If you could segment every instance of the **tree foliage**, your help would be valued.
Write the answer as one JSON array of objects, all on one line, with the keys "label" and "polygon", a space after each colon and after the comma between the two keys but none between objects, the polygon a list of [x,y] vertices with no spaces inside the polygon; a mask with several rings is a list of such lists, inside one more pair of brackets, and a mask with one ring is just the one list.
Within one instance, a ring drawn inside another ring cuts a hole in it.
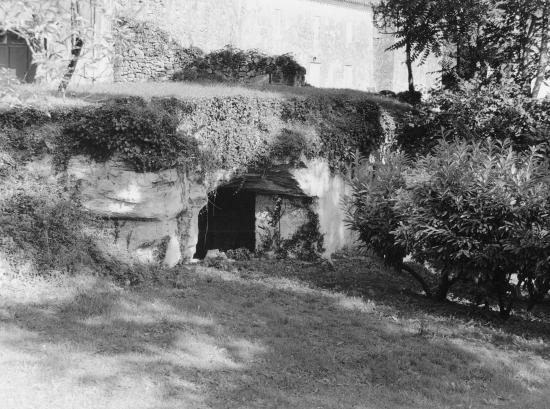
[{"label": "tree foliage", "polygon": [[424,61],[431,52],[438,54],[440,51],[436,25],[437,19],[437,2],[432,0],[386,0],[379,3],[375,8],[375,20],[378,27],[388,33],[393,34],[396,38],[396,42],[388,48],[391,50],[405,48],[406,58],[406,62],[408,73],[409,92],[415,92],[412,64],[417,60]]},{"label": "tree foliage", "polygon": [[[461,1],[447,0],[416,0],[412,1],[398,0],[388,0],[383,2],[375,9],[379,26],[388,29],[392,28],[398,39],[391,49],[405,48],[408,63],[431,53],[442,56],[442,69],[444,84],[449,87],[453,87],[461,80],[469,80],[476,77],[488,80],[499,79],[510,74],[526,93],[531,94],[531,81],[534,80],[532,94],[537,97],[543,81],[550,76],[549,62],[550,20],[550,0],[465,0]],[[412,67],[408,77],[412,78]]]},{"label": "tree foliage", "polygon": [[[32,61],[37,70],[36,79],[41,80],[60,80],[60,91],[64,91],[70,81],[79,61],[86,61],[90,68],[97,68],[100,62],[108,61],[113,58],[113,41],[111,30],[98,30],[97,21],[103,20],[106,25],[112,24],[118,17],[116,12],[121,8],[117,1],[103,0],[3,0],[0,4],[0,32],[10,31],[24,39],[32,53],[33,57]],[[122,38],[129,38],[128,33],[116,32]]]},{"label": "tree foliage", "polygon": [[411,156],[423,155],[429,152],[438,142],[442,138],[452,139],[456,138],[472,141],[480,141],[488,137],[498,140],[510,139],[516,150],[522,150],[537,144],[545,152],[550,154],[550,102],[543,100],[534,100],[522,94],[520,85],[516,84],[513,79],[502,78],[500,82],[495,81],[484,83],[480,80],[461,81],[455,89],[445,89],[434,91],[429,99],[407,115],[407,119],[396,137],[400,147]]}]

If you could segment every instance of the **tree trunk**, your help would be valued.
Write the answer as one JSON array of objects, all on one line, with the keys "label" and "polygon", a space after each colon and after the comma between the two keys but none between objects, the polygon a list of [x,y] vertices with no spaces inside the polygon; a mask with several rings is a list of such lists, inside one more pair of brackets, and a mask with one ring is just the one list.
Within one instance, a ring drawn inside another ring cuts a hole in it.
[{"label": "tree trunk", "polygon": [[448,293],[452,284],[452,282],[449,278],[449,273],[444,271],[442,273],[441,271],[441,276],[439,284],[433,298],[438,301],[445,301],[447,298]]},{"label": "tree trunk", "polygon": [[80,5],[79,0],[71,0],[71,18],[72,40],[71,59],[65,72],[58,88],[58,92],[64,95],[67,89],[69,83],[76,69],[77,64],[81,54],[84,43],[81,34]]},{"label": "tree trunk", "polygon": [[541,27],[541,36],[540,53],[537,68],[537,75],[531,96],[536,99],[541,98],[540,93],[546,74],[547,69],[550,61],[549,48],[550,36],[549,32],[550,28],[549,24],[550,16],[550,0],[544,0],[542,12]]},{"label": "tree trunk", "polygon": [[525,27],[523,30],[523,37],[521,42],[520,59],[520,66],[519,70],[521,77],[521,81],[522,91],[525,95],[532,96],[531,90],[530,79],[528,73],[529,61],[529,50],[530,40],[533,35],[534,30],[536,25],[532,15],[524,23]]},{"label": "tree trunk", "polygon": [[407,265],[403,264],[401,267],[402,270],[409,273],[413,278],[417,280],[422,287],[427,297],[432,298],[433,296],[430,286],[427,283],[422,276],[411,267]]},{"label": "tree trunk", "polygon": [[67,69],[60,84],[58,88],[58,92],[64,94],[66,91],[69,83],[76,69],[77,64],[82,51],[83,44],[83,40],[81,38],[77,38],[75,42],[75,48],[71,51],[72,56],[71,60],[68,65]]},{"label": "tree trunk", "polygon": [[414,93],[415,92],[415,88],[413,76],[412,58],[411,55],[411,46],[410,41],[407,41],[406,48],[406,64],[408,72],[408,89],[410,93]]}]

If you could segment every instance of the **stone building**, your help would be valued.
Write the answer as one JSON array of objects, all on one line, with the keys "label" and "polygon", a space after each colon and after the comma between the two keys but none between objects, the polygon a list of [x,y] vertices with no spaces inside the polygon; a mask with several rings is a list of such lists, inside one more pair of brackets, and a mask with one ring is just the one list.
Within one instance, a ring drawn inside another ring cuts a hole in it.
[{"label": "stone building", "polygon": [[[373,0],[141,0],[126,0],[125,12],[133,18],[151,23],[171,36],[173,40],[184,47],[196,47],[206,52],[220,49],[227,45],[243,49],[255,49],[271,55],[290,54],[307,70],[306,82],[316,87],[333,88],[345,88],[375,91],[385,90],[401,91],[407,89],[407,73],[402,52],[389,52],[385,49],[394,42],[392,36],[380,33],[373,23]],[[428,88],[435,84],[439,67],[433,58],[415,70],[417,85],[421,88]]]},{"label": "stone building", "polygon": [[[150,49],[146,34],[140,37],[146,41],[133,41],[137,51],[128,59],[114,43],[109,57],[100,62],[84,58],[79,64],[74,81],[152,80],[162,78],[162,70],[173,70],[178,61],[174,53],[174,46],[185,48],[195,47],[207,53],[229,45],[244,50],[255,49],[268,55],[292,54],[299,64],[307,69],[306,82],[316,87],[335,88],[346,88],[375,91],[386,90],[401,91],[407,89],[407,76],[403,53],[385,51],[394,40],[390,35],[379,33],[373,22],[373,0],[121,0],[115,3],[123,7],[100,12],[94,0],[80,0],[84,20],[93,28],[94,36],[114,37],[109,35],[113,30],[110,19],[113,14],[125,17],[135,22],[143,22],[163,33],[156,45],[158,53],[148,57],[140,49]],[[28,72],[31,67],[30,59],[24,43],[8,36],[0,37],[0,65],[11,67],[20,78],[30,79]],[[436,80],[439,67],[434,59],[415,69],[415,79],[420,89],[432,86]],[[153,75],[121,75],[121,58],[138,69],[140,64],[147,64],[145,72],[154,71]]]}]

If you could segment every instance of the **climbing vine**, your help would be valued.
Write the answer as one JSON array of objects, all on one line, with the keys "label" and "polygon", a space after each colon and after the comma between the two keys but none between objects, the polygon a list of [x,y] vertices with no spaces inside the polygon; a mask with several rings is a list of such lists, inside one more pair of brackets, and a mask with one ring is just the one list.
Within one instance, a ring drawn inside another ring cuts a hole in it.
[{"label": "climbing vine", "polygon": [[[303,260],[316,260],[323,252],[324,236],[320,232],[319,216],[312,210],[313,202],[313,198],[292,199],[279,196],[273,196],[273,206],[268,208],[266,217],[267,225],[262,236],[262,241],[259,247],[261,252],[273,251],[278,258],[286,258],[290,256]],[[290,201],[290,205],[297,208],[305,209],[306,213],[306,222],[302,224],[290,238],[284,240],[281,236],[280,226],[281,220],[285,212],[285,202]]]}]

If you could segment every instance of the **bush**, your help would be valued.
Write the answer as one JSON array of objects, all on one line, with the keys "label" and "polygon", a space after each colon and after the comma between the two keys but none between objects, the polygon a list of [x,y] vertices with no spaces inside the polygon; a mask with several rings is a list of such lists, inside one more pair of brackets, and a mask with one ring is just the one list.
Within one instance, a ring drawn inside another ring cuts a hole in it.
[{"label": "bush", "polygon": [[19,264],[23,262],[31,262],[32,266],[39,271],[59,270],[72,272],[80,264],[92,265],[98,260],[99,254],[95,249],[92,238],[85,234],[85,226],[98,222],[88,214],[83,211],[72,201],[62,193],[50,192],[46,194],[26,193],[20,192],[0,202],[0,248]]},{"label": "bush", "polygon": [[[421,283],[427,295],[443,300],[454,285],[460,283],[462,294],[475,301],[496,302],[503,316],[509,315],[516,301],[524,296],[529,297],[530,307],[543,300],[550,290],[550,172],[548,160],[534,148],[527,152],[517,152],[510,141],[496,141],[489,139],[479,142],[456,141],[452,142],[440,141],[432,153],[408,163],[403,154],[392,152],[371,162],[353,183],[347,220],[363,243],[392,266],[409,272]],[[410,254],[415,262],[430,264],[439,283],[432,289],[424,278],[403,263],[405,254]]]},{"label": "bush", "polygon": [[154,104],[147,104],[142,100],[136,99],[114,101],[104,105],[83,110],[79,118],[65,127],[64,138],[64,144],[68,154],[87,154],[97,161],[104,161],[112,157],[116,156],[139,171],[155,171],[182,166],[193,166],[197,164],[199,159],[199,150],[196,140],[177,130],[179,123],[179,119],[177,115]]},{"label": "bush", "polygon": [[352,194],[347,200],[347,223],[352,230],[357,232],[360,240],[388,265],[398,270],[404,270],[410,274],[420,283],[426,295],[431,296],[432,291],[425,279],[413,268],[403,263],[404,258],[407,254],[405,246],[396,242],[394,232],[403,221],[403,215],[396,211],[395,206],[398,195],[405,186],[405,172],[409,165],[409,161],[403,153],[389,151],[383,155],[379,154],[372,156],[372,160],[364,164],[352,182]]},{"label": "bush", "polygon": [[394,209],[400,216],[401,223],[394,233],[397,247],[405,247],[417,261],[430,263],[439,273],[438,298],[444,299],[452,285],[459,281],[472,285],[476,296],[482,295],[497,301],[503,315],[507,316],[523,290],[528,290],[532,302],[539,300],[550,287],[550,249],[549,245],[550,223],[550,173],[547,162],[534,149],[527,153],[516,153],[510,141],[494,141],[489,139],[481,142],[440,142],[433,153],[417,160],[406,176],[406,188],[399,192]]},{"label": "bush", "polygon": [[271,82],[284,84],[292,86],[304,84],[306,69],[297,63],[292,55],[287,54],[276,56],[269,56],[256,50],[243,50],[229,46],[205,55],[195,53],[195,59],[173,75],[172,79],[176,81],[192,81],[203,80],[219,82],[227,82],[238,81],[242,82],[253,81],[255,77],[269,74]]},{"label": "bush", "polygon": [[522,150],[534,145],[542,145],[542,149],[548,151],[550,140],[549,136],[550,122],[550,103],[542,101],[534,101],[523,96],[520,89],[512,83],[491,84],[482,84],[476,81],[462,82],[456,90],[445,89],[434,92],[427,101],[409,114],[397,139],[400,146],[410,155],[425,155],[435,147],[440,139],[445,138],[452,140],[456,138],[472,141],[478,141],[487,138],[502,140],[510,139],[517,150]]},{"label": "bush", "polygon": [[405,246],[396,245],[393,231],[398,228],[401,218],[393,209],[398,191],[405,187],[404,171],[407,166],[407,160],[402,153],[389,152],[383,159],[379,154],[372,162],[367,164],[352,182],[352,194],[348,201],[347,222],[351,229],[357,232],[360,240],[380,257],[389,265],[401,269],[406,252]]},{"label": "bush", "polygon": [[404,102],[413,105],[417,105],[421,103],[422,99],[422,93],[419,91],[405,91],[397,94],[396,97],[402,102]]},{"label": "bush", "polygon": [[332,169],[347,172],[358,155],[368,155],[382,140],[379,105],[364,99],[350,99],[345,95],[282,98],[278,97],[234,96],[198,98],[183,100],[172,98],[153,98],[149,103],[140,98],[116,99],[104,104],[45,112],[40,110],[19,108],[0,112],[0,145],[27,152],[28,156],[45,153],[54,154],[58,168],[63,169],[72,155],[87,154],[100,162],[114,157],[126,162],[137,171],[152,171],[175,167],[193,168],[201,173],[223,169],[234,171],[266,166],[287,158],[294,162],[303,157],[322,157],[327,159]]}]

